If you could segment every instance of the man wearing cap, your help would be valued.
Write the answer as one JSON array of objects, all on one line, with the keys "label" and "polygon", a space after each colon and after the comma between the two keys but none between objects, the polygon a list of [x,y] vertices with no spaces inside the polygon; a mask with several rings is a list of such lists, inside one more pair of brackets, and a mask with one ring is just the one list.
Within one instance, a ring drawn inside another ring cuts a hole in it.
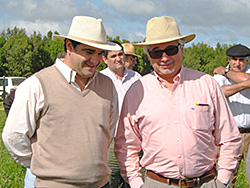
[{"label": "man wearing cap", "polygon": [[[174,18],[166,16],[151,18],[147,24],[146,41],[134,45],[143,47],[144,51],[151,62],[154,72],[148,74],[144,76],[138,81],[133,84],[125,96],[115,141],[115,152],[121,168],[121,173],[128,181],[132,188],[144,188],[155,187],[159,188],[176,187],[200,187],[223,188],[228,184],[233,171],[238,165],[237,159],[241,142],[239,131],[219,85],[211,76],[201,72],[185,68],[182,64],[182,57],[184,44],[194,39],[195,35],[193,34],[182,36],[179,31],[178,26]],[[140,162],[147,171],[144,183],[141,177],[139,161],[137,154],[142,148],[143,156]],[[218,172],[215,167],[215,163],[218,159]],[[216,146],[220,147],[219,154]]]},{"label": "man wearing cap", "polygon": [[122,45],[124,50],[125,58],[125,65],[124,63],[125,68],[132,70],[134,65],[138,63],[137,62],[136,58],[139,58],[137,57],[141,58],[141,56],[136,54],[135,53],[135,48],[133,44],[129,43],[123,43]]},{"label": "man wearing cap", "polygon": [[17,162],[26,167],[30,167],[32,173],[36,176],[35,187],[56,188],[90,187],[92,188],[109,187],[108,176],[111,171],[107,165],[107,155],[109,146],[112,140],[118,116],[117,94],[111,79],[96,71],[102,61],[102,57],[104,50],[120,50],[119,46],[113,43],[107,42],[107,36],[101,20],[85,16],[77,16],[73,18],[68,36],[55,35],[54,37],[64,39],[66,56],[63,62],[57,57],[55,64],[50,67],[46,68],[30,77],[21,84],[16,91],[15,99],[6,122],[3,132],[2,137],[6,147]]},{"label": "man wearing cap", "polygon": [[[102,73],[110,78],[115,86],[118,96],[118,101],[119,111],[120,113],[124,97],[127,91],[131,86],[134,82],[141,78],[140,74],[132,70],[126,69],[124,66],[124,55],[123,46],[117,41],[111,41],[115,43],[116,43],[121,47],[121,51],[113,51],[105,50],[103,57],[104,62],[109,66],[105,69],[100,72]],[[114,152],[114,141],[112,141],[111,146],[110,144],[108,159],[108,164],[112,171],[109,178],[111,188],[122,188],[129,187],[129,186],[123,178],[121,177],[119,165],[116,159]],[[114,138],[116,134],[116,132],[115,131]]]},{"label": "man wearing cap", "polygon": [[[248,65],[248,58],[250,55],[250,49],[240,43],[229,48],[226,52],[228,59],[229,63],[227,67],[221,67],[223,66],[217,67],[214,71],[214,77],[221,87],[226,97],[235,120],[241,134],[242,139],[242,143],[240,152],[240,156],[238,159],[239,163],[241,162],[242,158],[246,159],[247,154],[250,141],[250,113],[249,109],[250,101],[250,65]],[[235,186],[236,179],[238,171],[238,167],[233,174],[230,184],[231,184],[231,188]]]}]

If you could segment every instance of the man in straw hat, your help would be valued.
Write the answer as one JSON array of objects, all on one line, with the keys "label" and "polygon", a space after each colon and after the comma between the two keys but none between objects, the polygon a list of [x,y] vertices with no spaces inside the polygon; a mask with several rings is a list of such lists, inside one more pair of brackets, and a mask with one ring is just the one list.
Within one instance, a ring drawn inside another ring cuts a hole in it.
[{"label": "man in straw hat", "polygon": [[57,58],[55,64],[35,74],[22,83],[17,89],[15,98],[3,131],[2,137],[6,147],[17,162],[26,167],[30,167],[33,174],[36,175],[35,187],[59,188],[87,187],[96,188],[105,187],[109,187],[108,176],[111,171],[107,165],[107,152],[113,136],[118,115],[117,95],[111,79],[96,71],[102,61],[102,57],[104,50],[121,50],[120,46],[113,43],[107,42],[106,33],[101,20],[85,16],[76,16],[73,19],[68,36],[55,35],[56,38],[60,38],[65,40],[65,51],[67,52],[64,62]]},{"label": "man in straw hat", "polygon": [[[221,87],[226,97],[231,110],[233,114],[238,127],[241,134],[242,140],[241,151],[240,156],[238,159],[240,165],[242,158],[246,160],[249,145],[250,141],[250,113],[249,109],[250,101],[250,65],[248,65],[248,59],[250,55],[250,49],[242,44],[237,44],[227,49],[226,54],[228,57],[228,66],[226,67],[221,66],[217,67],[214,71],[214,77]],[[232,188],[235,187],[236,177],[237,179],[238,167],[233,174],[230,183]]]},{"label": "man in straw hat", "polygon": [[[151,18],[147,24],[146,41],[135,45],[143,47],[152,65],[154,72],[147,74],[134,84],[128,91],[125,97],[120,117],[115,143],[115,150],[118,161],[120,165],[122,174],[129,181],[131,188],[138,188],[142,186],[144,188],[155,187],[159,188],[174,187],[226,187],[230,179],[232,172],[238,164],[237,159],[241,142],[241,138],[236,124],[220,87],[212,77],[203,73],[183,67],[182,62],[182,57],[184,44],[194,39],[195,35],[193,34],[182,36],[179,31],[178,26],[174,18],[166,16]],[[144,183],[141,177],[139,159],[137,154],[142,148],[143,156],[141,160],[141,164],[147,171]],[[216,160],[218,160],[218,173],[215,167]],[[216,146],[220,146],[220,151],[218,154]]]},{"label": "man in straw hat", "polygon": [[137,57],[141,58],[141,56],[136,54],[135,52],[135,48],[133,44],[129,43],[124,43],[122,44],[124,51],[125,57],[125,61],[124,59],[125,63],[124,64],[125,68],[132,70],[134,65],[137,64],[137,59],[135,58],[139,58]]}]

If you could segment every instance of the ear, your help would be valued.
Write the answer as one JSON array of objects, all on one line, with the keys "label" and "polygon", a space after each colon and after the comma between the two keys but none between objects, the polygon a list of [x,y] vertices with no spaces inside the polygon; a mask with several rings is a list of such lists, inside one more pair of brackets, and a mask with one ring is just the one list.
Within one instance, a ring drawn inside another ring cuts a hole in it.
[{"label": "ear", "polygon": [[146,53],[149,61],[151,61],[151,57],[150,57],[149,53]]},{"label": "ear", "polygon": [[107,59],[104,55],[103,57],[103,62],[104,60],[105,64],[109,65],[107,63]]},{"label": "ear", "polygon": [[183,55],[184,51],[184,43],[181,48],[181,52]]},{"label": "ear", "polygon": [[66,39],[66,43],[67,53],[71,53],[73,49],[73,46],[70,40],[68,39]]}]

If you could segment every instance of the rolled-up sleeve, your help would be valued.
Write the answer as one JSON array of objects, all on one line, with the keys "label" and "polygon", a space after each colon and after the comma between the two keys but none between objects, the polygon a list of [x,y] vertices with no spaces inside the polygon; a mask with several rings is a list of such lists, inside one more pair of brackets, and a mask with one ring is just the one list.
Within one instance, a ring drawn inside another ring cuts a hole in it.
[{"label": "rolled-up sleeve", "polygon": [[8,115],[2,134],[2,138],[5,145],[7,149],[15,160],[20,164],[26,167],[30,167],[30,161],[32,153],[31,148],[31,144],[30,140],[35,132],[36,128],[36,122],[40,116],[40,112],[44,104],[44,97],[43,93],[42,88],[39,81],[35,76],[31,76],[18,86],[16,91],[14,100]]}]

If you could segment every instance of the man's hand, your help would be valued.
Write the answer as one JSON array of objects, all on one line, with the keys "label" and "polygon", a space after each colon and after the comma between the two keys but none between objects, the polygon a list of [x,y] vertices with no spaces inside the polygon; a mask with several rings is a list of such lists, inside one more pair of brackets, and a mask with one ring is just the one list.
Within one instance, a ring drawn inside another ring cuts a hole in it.
[{"label": "man's hand", "polygon": [[213,72],[214,76],[216,74],[219,74],[224,75],[225,73],[226,68],[222,66],[218,66],[220,67],[215,68]]}]

